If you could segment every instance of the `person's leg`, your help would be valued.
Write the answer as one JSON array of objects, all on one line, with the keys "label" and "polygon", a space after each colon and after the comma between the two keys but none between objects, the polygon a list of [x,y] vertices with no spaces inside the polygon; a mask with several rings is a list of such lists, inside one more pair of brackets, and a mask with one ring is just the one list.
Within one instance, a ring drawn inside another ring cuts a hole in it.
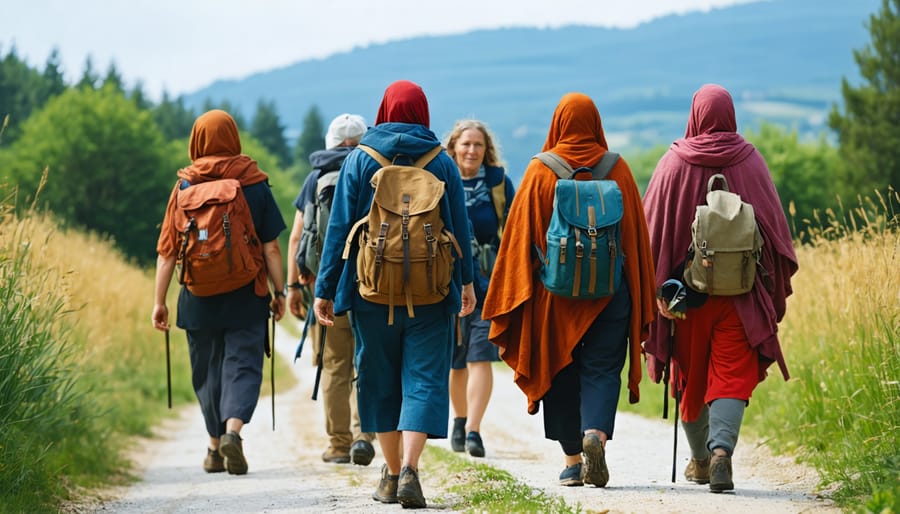
[{"label": "person's leg", "polygon": [[682,420],[681,424],[691,450],[691,458],[684,472],[685,478],[689,481],[701,484],[707,484],[709,481],[709,469],[710,453],[707,447],[707,443],[709,434],[709,408],[704,406],[699,417],[692,421],[686,421]]},{"label": "person's leg", "polygon": [[262,369],[264,354],[263,348],[267,334],[266,319],[247,327],[239,329],[225,329],[224,334],[224,359],[222,365],[222,387],[221,410],[226,421],[226,432],[220,439],[220,453],[224,456],[226,470],[231,474],[245,474],[248,468],[246,459],[243,452],[240,434],[243,425],[250,422],[258,401],[262,379]]},{"label": "person's leg", "polygon": [[467,337],[469,322],[474,314],[458,320],[454,323],[454,340],[449,382],[449,392],[453,415],[453,427],[450,438],[452,451],[461,452],[465,450],[466,437],[468,372],[466,359],[468,351]]},{"label": "person's leg", "polygon": [[[560,485],[569,486],[579,486],[584,485],[581,478],[582,460],[582,436],[580,412],[580,388],[578,374],[578,364],[574,362],[564,368],[553,378],[550,388],[541,400],[544,424],[545,438],[559,442],[564,454],[565,467],[559,478]],[[573,358],[576,362],[580,357],[580,349],[577,345],[573,353]]]},{"label": "person's leg", "polygon": [[493,375],[491,363],[499,360],[498,347],[489,341],[490,321],[481,320],[481,309],[477,309],[468,317],[471,318],[468,327],[468,370],[469,376],[466,394],[468,406],[466,432],[480,432],[480,424],[486,411],[492,393],[493,381]]},{"label": "person's leg", "polygon": [[220,409],[221,387],[221,364],[223,357],[223,342],[221,334],[208,330],[186,330],[192,377],[192,384],[203,415],[209,439],[207,454],[203,464],[204,470],[211,473],[225,471],[224,462],[218,451],[220,443],[220,437],[225,431],[225,424],[221,417]]},{"label": "person's leg", "polygon": [[322,455],[323,460],[327,462],[345,463],[350,462],[350,447],[353,441],[353,436],[350,429],[351,419],[350,397],[352,388],[351,381],[354,373],[353,360],[353,337],[347,315],[334,317],[334,325],[327,328],[323,350],[322,375],[321,380],[323,405],[326,432],[329,437],[329,446]]}]

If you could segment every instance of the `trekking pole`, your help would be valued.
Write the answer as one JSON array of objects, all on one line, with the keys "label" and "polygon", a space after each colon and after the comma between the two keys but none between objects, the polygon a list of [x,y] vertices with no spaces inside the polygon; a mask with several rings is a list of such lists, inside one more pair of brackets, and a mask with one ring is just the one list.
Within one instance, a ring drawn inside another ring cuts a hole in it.
[{"label": "trekking pole", "polygon": [[312,400],[317,400],[317,392],[320,382],[323,365],[323,361],[326,332],[326,328],[324,325],[320,325],[320,341],[317,359],[317,368],[312,395]]},{"label": "trekking pole", "polygon": [[275,352],[275,328],[276,324],[274,316],[271,319],[271,339],[270,350],[271,354],[270,356],[271,360],[270,367],[271,400],[272,418],[272,430],[275,431]]},{"label": "trekking pole", "polygon": [[[675,483],[676,479],[677,453],[678,429],[679,408],[680,398],[680,390],[677,366],[672,372],[673,376],[674,408],[673,457],[671,479],[672,483]],[[670,320],[670,348],[674,349],[675,331],[675,324],[674,320]],[[671,363],[671,354],[670,361]]]},{"label": "trekking pole", "polygon": [[172,398],[171,375],[171,369],[170,346],[169,331],[167,328],[165,331],[166,363],[167,379],[167,386],[168,408],[171,409],[172,407]]}]

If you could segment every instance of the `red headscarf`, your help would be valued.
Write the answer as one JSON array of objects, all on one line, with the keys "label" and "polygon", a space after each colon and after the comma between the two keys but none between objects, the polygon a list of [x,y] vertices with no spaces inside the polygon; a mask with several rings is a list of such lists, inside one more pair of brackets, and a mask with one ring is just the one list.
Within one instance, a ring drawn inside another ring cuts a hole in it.
[{"label": "red headscarf", "polygon": [[385,92],[376,117],[375,126],[382,123],[393,122],[419,124],[428,128],[430,122],[428,104],[424,92],[420,86],[412,82],[404,80],[399,80],[388,86]]}]

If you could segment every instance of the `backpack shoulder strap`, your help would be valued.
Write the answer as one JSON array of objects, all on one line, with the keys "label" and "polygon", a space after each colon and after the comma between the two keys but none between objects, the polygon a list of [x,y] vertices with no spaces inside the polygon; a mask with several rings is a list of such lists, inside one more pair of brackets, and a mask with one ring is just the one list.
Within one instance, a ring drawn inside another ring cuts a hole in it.
[{"label": "backpack shoulder strap", "polygon": [[607,151],[598,163],[593,168],[592,170],[593,180],[600,180],[605,178],[617,162],[620,156],[618,153]]},{"label": "backpack shoulder strap", "polygon": [[570,179],[574,174],[574,169],[563,159],[554,153],[549,151],[542,152],[534,156],[553,171],[560,179]]},{"label": "backpack shoulder strap", "polygon": [[428,152],[419,157],[413,164],[414,167],[420,168],[424,169],[426,165],[439,155],[443,148],[441,145],[437,145],[432,149]]},{"label": "backpack shoulder strap", "polygon": [[383,167],[391,165],[391,161],[389,160],[373,148],[365,145],[359,145],[356,147],[366,153],[375,160]]}]

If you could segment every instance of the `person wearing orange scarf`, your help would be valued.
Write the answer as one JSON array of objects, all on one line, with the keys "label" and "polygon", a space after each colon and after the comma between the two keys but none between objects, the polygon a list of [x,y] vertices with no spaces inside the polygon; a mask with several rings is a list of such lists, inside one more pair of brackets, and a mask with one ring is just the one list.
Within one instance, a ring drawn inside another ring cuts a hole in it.
[{"label": "person wearing orange scarf", "polygon": [[[642,343],[655,316],[655,272],[640,194],[627,163],[621,157],[605,178],[615,181],[622,192],[624,213],[621,224],[625,280],[613,295],[596,299],[572,299],[547,292],[538,276],[540,263],[534,248],[546,253],[546,233],[553,209],[557,174],[535,158],[530,162],[509,214],[484,307],[483,318],[491,320],[490,340],[500,348],[500,357],[513,369],[515,382],[527,397],[529,414],[536,414],[543,402],[545,437],[561,442],[566,465],[560,477],[560,484],[605,486],[609,478],[604,455],[607,440],[612,438],[623,366],[627,359],[629,401],[638,402],[642,363]],[[575,168],[594,166],[608,150],[599,113],[592,99],[581,93],[564,94],[554,113],[543,151],[552,151]]]},{"label": "person wearing orange scarf", "polygon": [[[242,154],[238,128],[233,118],[224,110],[211,110],[197,118],[191,131],[189,152],[192,163],[177,172],[179,178],[170,195],[157,246],[158,253],[152,322],[155,329],[169,331],[169,312],[166,303],[167,292],[175,269],[179,245],[179,232],[184,228],[175,226],[178,192],[195,184],[222,179],[238,179],[249,208],[257,237],[262,243],[259,253],[251,256],[262,264],[255,278],[234,290],[210,296],[196,296],[186,287],[181,288],[177,305],[177,326],[186,331],[192,371],[192,383],[204,417],[209,443],[203,466],[205,471],[244,475],[249,470],[240,435],[243,425],[249,422],[257,405],[262,378],[263,355],[267,334],[266,322],[271,314],[278,321],[283,315],[285,308],[282,256],[277,237],[286,226],[267,182],[267,176],[249,156]],[[269,282],[274,293],[270,295]]]}]

